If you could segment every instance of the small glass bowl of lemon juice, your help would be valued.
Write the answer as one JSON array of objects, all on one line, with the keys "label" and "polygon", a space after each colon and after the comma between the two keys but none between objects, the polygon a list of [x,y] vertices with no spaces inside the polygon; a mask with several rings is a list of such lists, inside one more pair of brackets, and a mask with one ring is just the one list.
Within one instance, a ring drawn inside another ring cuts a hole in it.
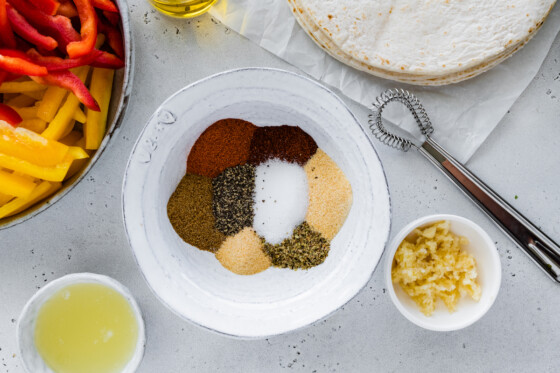
[{"label": "small glass bowl of lemon juice", "polygon": [[144,353],[145,337],[144,325],[140,310],[130,292],[121,284],[110,277],[88,273],[67,275],[51,282],[35,294],[24,307],[18,323],[18,344],[21,358],[26,371],[31,373],[134,373],[141,362]]},{"label": "small glass bowl of lemon juice", "polygon": [[198,16],[208,11],[218,0],[148,0],[156,9],[165,14],[171,16],[181,18],[190,18]]}]

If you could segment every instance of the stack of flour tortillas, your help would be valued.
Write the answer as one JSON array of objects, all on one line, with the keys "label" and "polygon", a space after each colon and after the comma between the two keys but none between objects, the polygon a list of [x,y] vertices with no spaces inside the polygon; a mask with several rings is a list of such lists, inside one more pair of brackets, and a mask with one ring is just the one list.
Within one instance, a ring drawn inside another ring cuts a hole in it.
[{"label": "stack of flour tortillas", "polygon": [[510,56],[528,42],[541,26],[554,5],[555,0],[288,0],[299,23],[321,48],[342,62],[355,68],[383,78],[419,85],[441,85],[459,82],[475,76],[492,68]]}]

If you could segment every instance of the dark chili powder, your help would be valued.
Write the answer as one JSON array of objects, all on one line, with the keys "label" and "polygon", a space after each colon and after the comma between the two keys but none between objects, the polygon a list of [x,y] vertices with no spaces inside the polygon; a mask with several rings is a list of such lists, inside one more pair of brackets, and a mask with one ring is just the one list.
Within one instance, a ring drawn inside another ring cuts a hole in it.
[{"label": "dark chili powder", "polygon": [[317,150],[317,145],[313,138],[299,127],[284,125],[282,126],[258,127],[255,131],[251,142],[249,158],[247,162],[254,165],[262,163],[272,158],[277,158],[287,162],[296,163],[302,166],[314,155]]},{"label": "dark chili powder", "polygon": [[227,168],[239,165],[245,164],[249,156],[251,142],[253,134],[257,127],[251,123],[240,119],[223,119],[213,124],[204,131],[193,146],[187,160],[187,172],[213,178],[217,176]]}]

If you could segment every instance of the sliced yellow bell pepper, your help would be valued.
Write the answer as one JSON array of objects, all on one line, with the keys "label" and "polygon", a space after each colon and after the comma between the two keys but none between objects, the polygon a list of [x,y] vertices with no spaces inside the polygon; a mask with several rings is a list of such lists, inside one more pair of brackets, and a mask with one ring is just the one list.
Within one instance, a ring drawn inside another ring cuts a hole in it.
[{"label": "sliced yellow bell pepper", "polygon": [[24,81],[18,82],[15,81],[11,82],[4,82],[0,87],[0,93],[24,93],[45,90],[48,86],[37,83],[33,81]]},{"label": "sliced yellow bell pepper", "polygon": [[80,102],[76,96],[72,94],[69,94],[65,102],[62,106],[58,111],[55,117],[49,124],[46,129],[42,134],[41,132],[41,136],[49,139],[56,140],[62,138],[64,133],[73,121],[74,114],[80,103]]},{"label": "sliced yellow bell pepper", "polygon": [[101,143],[106,130],[106,126],[108,111],[112,88],[114,74],[114,70],[101,68],[94,68],[91,79],[90,87],[90,91],[92,95],[96,100],[100,108],[99,112],[88,110],[86,112],[87,119],[84,125],[84,133],[86,140],[86,149],[98,149]]},{"label": "sliced yellow bell pepper", "polygon": [[44,180],[53,181],[62,181],[74,159],[71,155],[67,155],[62,161],[54,166],[40,166],[24,160],[15,157],[0,153],[0,167],[2,167]]},{"label": "sliced yellow bell pepper", "polygon": [[9,100],[5,100],[5,104],[6,104],[13,107],[25,107],[30,106],[34,104],[36,100],[30,97],[23,94],[21,94]]},{"label": "sliced yellow bell pepper", "polygon": [[[71,131],[70,125],[73,124],[73,118],[76,111],[79,107],[80,101],[74,94],[70,93],[67,97],[65,102],[56,114],[53,120],[49,124],[46,130],[41,135],[47,139],[58,140]],[[89,71],[89,65],[75,69],[76,75],[84,82]]]},{"label": "sliced yellow bell pepper", "polygon": [[40,100],[43,98],[46,91],[46,89],[42,89],[44,90],[36,91],[24,92],[24,96],[25,95],[32,98],[36,100]]},{"label": "sliced yellow bell pepper", "polygon": [[81,147],[76,146],[73,146],[69,147],[68,155],[77,160],[80,159],[84,159],[89,158],[89,154]]},{"label": "sliced yellow bell pepper", "polygon": [[69,179],[73,176],[78,172],[83,169],[85,165],[88,161],[88,159],[76,159],[72,164],[68,170],[66,175],[65,180]]},{"label": "sliced yellow bell pepper", "polygon": [[39,105],[37,115],[39,118],[49,122],[53,120],[56,114],[59,109],[62,102],[68,93],[68,91],[62,88],[55,86],[49,86],[44,95]]},{"label": "sliced yellow bell pepper", "polygon": [[6,194],[0,193],[0,207],[7,203],[15,197]]},{"label": "sliced yellow bell pepper", "polygon": [[47,126],[47,122],[43,120],[38,118],[33,118],[35,119],[27,119],[22,121],[19,125],[19,127],[27,129],[36,133],[41,133],[45,130]]},{"label": "sliced yellow bell pepper", "polygon": [[[66,176],[65,181],[73,176],[78,172],[84,168],[88,161],[89,160],[84,158],[82,159],[78,159],[74,160],[67,173]],[[74,145],[79,149],[83,149],[85,145],[85,139],[78,131],[78,134],[83,137],[81,137],[74,142]],[[94,151],[89,151],[90,154]]]},{"label": "sliced yellow bell pepper", "polygon": [[61,138],[62,138],[68,135],[74,129],[76,122],[73,118],[70,123],[66,128],[62,134]]},{"label": "sliced yellow bell pepper", "polygon": [[33,119],[37,117],[37,106],[23,107],[12,106],[12,107],[20,116],[23,120],[29,119]]},{"label": "sliced yellow bell pepper", "polygon": [[80,131],[72,131],[66,136],[58,141],[68,146],[72,146],[77,144],[76,143],[82,138],[82,133],[78,132]]},{"label": "sliced yellow bell pepper", "polygon": [[18,158],[35,164],[39,166],[53,166],[59,163],[64,159],[68,152],[68,146],[62,144],[58,142],[46,139],[35,133],[24,128],[15,128],[4,122],[0,122],[0,153]]},{"label": "sliced yellow bell pepper", "polygon": [[25,177],[20,176],[6,171],[0,170],[0,190],[5,194],[18,197],[28,197],[37,184]]},{"label": "sliced yellow bell pepper", "polygon": [[0,219],[6,217],[14,215],[26,209],[34,204],[39,201],[44,199],[55,192],[61,187],[61,183],[51,183],[47,181],[43,181],[37,186],[29,196],[25,197],[20,197],[16,198],[0,207]]},{"label": "sliced yellow bell pepper", "polygon": [[77,122],[84,123],[86,122],[86,116],[84,112],[78,107],[74,113],[73,119],[77,121]]}]

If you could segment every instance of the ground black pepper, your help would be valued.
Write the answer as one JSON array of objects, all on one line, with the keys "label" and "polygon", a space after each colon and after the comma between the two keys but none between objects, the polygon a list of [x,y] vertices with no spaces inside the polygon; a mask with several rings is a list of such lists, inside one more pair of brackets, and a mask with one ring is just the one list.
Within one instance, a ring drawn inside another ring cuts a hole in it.
[{"label": "ground black pepper", "polygon": [[307,222],[304,222],[295,228],[291,237],[284,240],[279,244],[274,245],[264,242],[264,251],[271,259],[273,265],[280,268],[301,269],[307,269],[314,267],[323,263],[328,255],[330,248],[330,243],[318,233],[311,228]]},{"label": "ground black pepper", "polygon": [[235,235],[245,227],[251,227],[253,224],[254,213],[253,208],[253,199],[255,184],[255,168],[251,165],[241,165],[228,168],[218,176],[212,180],[213,193],[214,197],[213,202],[213,211],[216,222],[216,227],[219,231],[228,236]]}]

